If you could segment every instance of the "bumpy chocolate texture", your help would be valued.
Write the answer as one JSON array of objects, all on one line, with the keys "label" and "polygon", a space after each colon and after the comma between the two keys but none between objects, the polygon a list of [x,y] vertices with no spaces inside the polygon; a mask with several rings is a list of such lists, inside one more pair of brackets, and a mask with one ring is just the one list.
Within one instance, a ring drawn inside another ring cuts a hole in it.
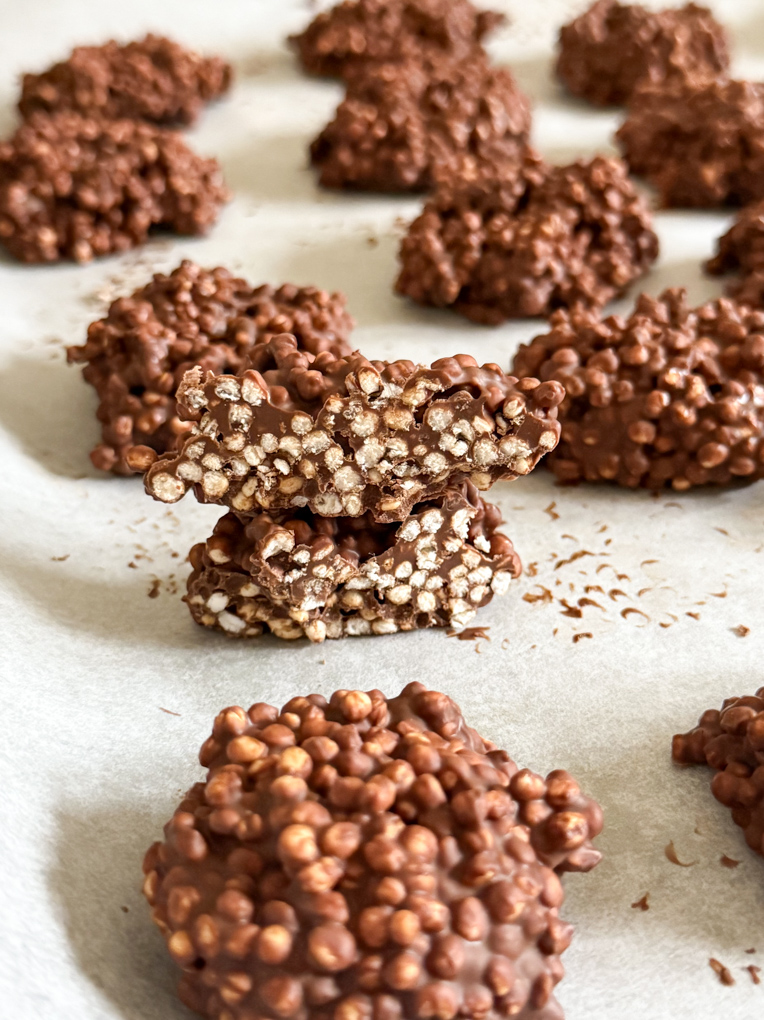
[{"label": "bumpy chocolate texture", "polygon": [[514,359],[512,371],[562,383],[567,393],[559,412],[562,434],[560,445],[549,459],[549,466],[563,482],[612,480],[623,486],[658,489],[668,485],[679,491],[706,484],[723,485],[737,480],[752,480],[764,476],[764,314],[725,299],[691,310],[682,289],[666,291],[658,300],[642,294],[629,318],[612,317],[604,320],[582,310],[554,315],[551,332],[521,347]]},{"label": "bumpy chocolate texture", "polygon": [[513,158],[526,147],[530,126],[530,107],[508,70],[492,67],[482,55],[459,61],[440,59],[418,60],[380,65],[354,77],[348,84],[347,93],[331,122],[311,144],[311,160],[320,172],[320,183],[327,187],[399,192],[425,190],[432,186],[440,167],[451,163],[464,153],[480,159]]},{"label": "bumpy chocolate texture", "polygon": [[640,90],[632,102],[627,119],[616,134],[632,172],[644,176],[657,190],[664,207],[712,207],[726,205],[742,205],[764,198],[764,83],[718,80],[699,84],[686,82],[663,89],[655,88]]},{"label": "bumpy chocolate texture", "polygon": [[651,11],[637,4],[622,5],[616,0],[600,0],[560,31],[557,73],[570,92],[596,105],[620,105],[628,102],[637,88],[647,85],[663,86],[675,80],[713,78],[728,71],[729,61],[726,33],[707,8],[691,4],[678,9]]},{"label": "bumpy chocolate texture", "polygon": [[9,141],[0,144],[0,241],[14,257],[26,263],[51,262],[67,258],[83,263],[97,256],[124,251],[145,242],[152,227],[163,227],[185,235],[202,235],[211,227],[228,196],[217,161],[193,154],[180,135],[136,120],[98,120],[67,112],[51,115],[36,113],[21,125]]},{"label": "bumpy chocolate texture", "polygon": [[156,274],[147,285],[112,303],[106,317],[89,325],[86,344],[68,349],[68,361],[85,365],[83,376],[96,389],[99,399],[98,418],[102,425],[102,441],[90,455],[95,467],[121,474],[134,473],[126,460],[136,445],[148,446],[159,454],[173,448],[178,436],[191,428],[176,415],[176,391],[184,373],[195,365],[218,374],[241,371],[253,346],[287,330],[295,335],[299,348],[317,354],[327,349],[342,357],[353,350],[348,342],[353,322],[346,310],[344,296],[312,288],[253,286],[222,268],[206,270],[186,260],[169,275]]},{"label": "bumpy chocolate texture", "polygon": [[718,243],[716,256],[707,262],[705,268],[710,274],[719,275],[731,272],[738,272],[740,277],[727,287],[727,292],[739,302],[759,307],[764,307],[764,201],[752,204],[741,211],[731,229],[721,237]]},{"label": "bumpy chocolate texture", "polygon": [[764,688],[760,688],[755,696],[733,697],[724,701],[721,711],[711,709],[703,713],[696,728],[685,734],[679,734],[673,737],[672,756],[679,764],[706,764],[717,770],[711,784],[712,793],[720,802],[731,809],[734,822],[744,830],[746,842],[756,853],[764,854]]},{"label": "bumpy chocolate texture", "polygon": [[622,160],[600,157],[563,167],[547,167],[531,150],[520,161],[462,164],[460,174],[446,175],[402,241],[400,252],[401,270],[395,288],[418,303],[450,308],[479,323],[498,324],[511,317],[549,315],[556,308],[579,304],[597,308],[625,290],[628,284],[645,272],[658,255],[658,243],[647,204],[635,191]]},{"label": "bumpy chocolate texture", "polygon": [[310,74],[338,77],[350,76],[375,64],[399,60],[405,57],[439,54],[459,59],[473,53],[485,36],[504,21],[502,14],[478,10],[467,0],[346,0],[327,11],[319,13],[303,32],[289,38],[304,68]]},{"label": "bumpy chocolate texture", "polygon": [[212,537],[192,550],[187,602],[196,622],[235,637],[256,637],[268,629],[278,637],[290,640],[307,636],[311,641],[448,626],[461,630],[495,594],[503,594],[522,568],[510,540],[497,530],[502,518],[497,507],[483,502],[472,485],[467,484],[460,490],[450,490],[432,503],[417,506],[403,524],[378,524],[369,513],[361,517],[319,518],[308,512],[272,514],[262,513],[246,519],[230,513],[217,523]]},{"label": "bumpy chocolate texture", "polygon": [[187,1006],[214,1020],[393,1020],[515,1017],[519,1020],[560,1020],[563,1014],[552,992],[564,973],[560,957],[571,941],[572,927],[558,916],[565,895],[557,872],[590,870],[601,857],[589,842],[602,828],[601,812],[566,771],[556,770],[545,779],[517,765],[466,725],[459,709],[448,697],[414,683],[388,702],[380,691],[337,691],[328,703],[320,694],[293,698],[281,710],[262,703],[222,710],[199,756],[207,778],[192,787],[144,860],[144,891],[173,960],[183,969],[178,992]]},{"label": "bumpy chocolate texture", "polygon": [[197,368],[186,375],[178,391],[179,407],[196,426],[177,451],[160,457],[145,475],[147,492],[163,502],[176,503],[192,485],[200,501],[222,504],[239,513],[304,507],[321,516],[360,516],[369,510],[379,522],[404,520],[414,506],[467,479],[484,491],[495,481],[529,473],[542,455],[555,447],[560,433],[555,411],[564,394],[560,384],[512,378],[492,363],[481,367],[468,355],[440,359],[428,368],[405,361],[371,363],[358,353],[339,359],[327,351],[315,357],[298,349],[294,337],[286,335],[251,349],[250,368],[238,376],[206,376]]},{"label": "bumpy chocolate texture", "polygon": [[230,65],[218,57],[206,58],[166,38],[149,34],[145,38],[122,45],[112,40],[100,46],[83,46],[75,48],[67,60],[57,63],[41,74],[24,74],[19,109],[24,118],[37,111],[51,112],[74,111],[90,117],[102,116],[110,119],[137,118],[160,124],[190,124],[195,120],[204,104],[219,97],[229,89],[232,76]]}]

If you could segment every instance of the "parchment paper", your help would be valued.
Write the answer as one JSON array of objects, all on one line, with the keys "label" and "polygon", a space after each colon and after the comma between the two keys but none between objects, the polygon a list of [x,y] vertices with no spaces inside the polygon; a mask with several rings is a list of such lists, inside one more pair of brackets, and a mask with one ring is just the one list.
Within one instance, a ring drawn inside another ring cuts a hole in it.
[{"label": "parchment paper", "polygon": [[[94,395],[61,353],[112,300],[187,257],[239,271],[255,282],[314,284],[343,290],[358,321],[357,342],[368,355],[430,358],[462,351],[506,365],[518,342],[543,329],[537,321],[490,329],[405,303],[391,293],[401,226],[419,207],[419,200],[320,193],[306,164],[306,145],[334,110],[341,88],[301,76],[281,40],[312,16],[307,4],[282,0],[224,0],[199,4],[162,0],[3,0],[0,4],[0,127],[11,131],[17,74],[63,57],[73,44],[136,36],[150,27],[237,61],[238,81],[231,98],[210,109],[190,136],[195,147],[218,156],[236,196],[208,240],[156,240],[142,251],[80,267],[27,268],[0,260],[0,713],[0,1015],[17,1020],[176,1020],[190,1016],[173,995],[176,974],[140,895],[140,861],[185,788],[202,774],[195,757],[220,707],[353,686],[395,692],[415,678],[455,696],[471,723],[537,771],[566,766],[605,807],[604,862],[592,875],[568,877],[565,915],[577,928],[559,993],[570,1020],[748,1020],[764,1010],[764,987],[755,987],[744,967],[764,961],[764,861],[749,852],[727,812],[711,798],[707,771],[675,769],[669,759],[670,738],[728,695],[753,692],[764,680],[763,486],[660,498],[606,488],[557,489],[546,472],[493,490],[528,572],[479,616],[492,640],[464,644],[437,632],[325,643],[234,642],[194,627],[181,600],[188,547],[208,534],[219,511],[187,499],[172,511],[147,499],[139,482],[97,475],[86,456],[97,438]],[[558,161],[609,149],[619,113],[593,111],[562,96],[550,75],[555,28],[583,3],[502,3],[517,21],[491,44],[495,58],[509,63],[536,103],[535,139],[545,156]],[[698,268],[731,217],[677,212],[656,216],[664,254],[643,285],[650,293],[684,283],[696,302],[721,292]],[[714,4],[733,32],[738,73],[764,76],[764,3],[727,1]],[[723,988],[707,963],[713,956],[731,969],[737,984]],[[663,852],[670,840],[690,868],[671,864]],[[742,862],[733,871],[719,865],[722,853]],[[647,892],[649,911],[631,908]]]}]

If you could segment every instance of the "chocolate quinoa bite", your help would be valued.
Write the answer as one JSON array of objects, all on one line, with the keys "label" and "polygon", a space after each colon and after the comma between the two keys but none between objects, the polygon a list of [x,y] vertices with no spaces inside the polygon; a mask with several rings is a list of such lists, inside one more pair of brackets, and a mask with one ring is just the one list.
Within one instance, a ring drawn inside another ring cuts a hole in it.
[{"label": "chocolate quinoa bite", "polygon": [[404,521],[414,506],[468,480],[484,491],[496,481],[528,474],[543,454],[554,448],[560,435],[555,411],[564,394],[561,385],[511,377],[494,364],[479,365],[470,355],[443,358],[426,367],[408,361],[370,362],[359,353],[341,359],[327,351],[315,357],[298,349],[295,337],[284,335],[252,348],[248,368],[239,375],[205,376],[199,368],[187,373],[177,392],[181,414],[195,425],[176,451],[156,458],[152,450],[136,447],[130,465],[147,470],[146,491],[161,502],[175,503],[192,487],[200,502],[221,504],[242,514],[305,507],[319,516],[360,516],[370,511],[379,522]]},{"label": "chocolate quinoa bite", "polygon": [[24,74],[18,108],[25,119],[35,112],[73,111],[89,117],[143,119],[160,125],[193,124],[204,105],[228,92],[232,77],[231,66],[219,57],[204,57],[166,38],[149,34],[145,38],[122,45],[112,40],[100,46],[83,46],[75,48],[67,60],[55,64],[41,74]]},{"label": "chocolate quinoa bite", "polygon": [[672,289],[657,299],[641,294],[631,316],[604,319],[581,309],[554,314],[551,331],[520,347],[513,361],[513,371],[562,384],[567,394],[558,412],[563,436],[547,464],[563,483],[612,481],[630,488],[686,490],[698,485],[722,485],[764,477],[764,314],[726,299],[689,309],[684,289]]},{"label": "chocolate quinoa bite", "polygon": [[217,160],[197,156],[179,135],[140,121],[95,119],[67,112],[51,115],[36,113],[20,126],[10,140],[0,143],[0,243],[18,260],[28,263],[55,262],[66,258],[85,263],[96,256],[121,252],[145,243],[152,229],[161,228],[185,235],[202,235],[211,228],[228,196]]},{"label": "chocolate quinoa bite", "polygon": [[746,842],[757,854],[764,854],[764,688],[760,688],[754,696],[732,697],[724,701],[721,710],[710,709],[702,714],[696,727],[687,733],[673,736],[672,757],[678,764],[707,764],[717,771],[711,782],[711,790],[716,799],[731,809],[733,821],[744,830]]},{"label": "chocolate quinoa bite", "polygon": [[397,61],[406,56],[443,55],[458,59],[468,56],[478,48],[484,37],[505,21],[504,16],[496,12],[479,10],[468,0],[346,0],[328,10],[319,13],[302,33],[290,37],[289,41],[296,51],[303,68],[310,74],[334,77],[346,77],[375,64]]},{"label": "chocolate quinoa bite", "polygon": [[357,75],[348,82],[346,95],[332,120],[312,143],[309,151],[322,186],[388,192],[423,191],[433,186],[439,168],[469,154],[480,160],[517,157],[527,146],[530,127],[530,107],[508,70],[491,66],[483,54],[458,61],[442,58],[415,59],[379,65]]},{"label": "chocolate quinoa bite", "polygon": [[212,537],[190,551],[192,569],[186,599],[195,622],[235,637],[257,637],[267,630],[286,640],[308,637],[311,641],[439,627],[463,629],[495,594],[504,594],[511,580],[521,573],[521,564],[510,540],[497,530],[502,518],[499,509],[481,499],[474,487],[468,483],[428,503],[417,505],[402,524],[379,524],[372,516],[321,518],[305,510],[242,517],[230,512],[217,523]]},{"label": "chocolate quinoa bite", "polygon": [[456,174],[443,174],[438,186],[401,242],[399,256],[401,267],[395,290],[421,304],[450,308],[476,322],[495,325],[515,317],[547,315],[559,307],[585,306],[597,308],[624,292],[633,280],[644,274],[658,255],[658,241],[647,204],[636,191],[621,160],[601,157],[561,167],[547,167],[531,149],[518,160],[463,163]]},{"label": "chocolate quinoa bite", "polygon": [[119,474],[133,474],[127,459],[134,446],[143,445],[161,454],[173,448],[179,436],[187,433],[192,426],[177,416],[176,392],[185,372],[197,365],[216,374],[237,373],[243,369],[253,346],[287,330],[295,336],[299,348],[315,355],[327,350],[344,357],[353,351],[348,339],[354,322],[346,310],[345,297],[312,287],[282,286],[276,289],[267,285],[255,287],[220,267],[207,270],[186,260],[169,275],[156,274],[148,284],[112,303],[106,316],[89,325],[86,344],[67,349],[68,362],[83,364],[83,376],[96,390],[99,400],[97,415],[102,427],[102,440],[90,455],[95,467]]},{"label": "chocolate quinoa bite", "polygon": [[545,778],[517,766],[505,753],[468,726],[452,699],[414,682],[388,701],[380,691],[337,690],[328,701],[319,694],[293,698],[280,710],[264,703],[222,710],[199,756],[207,777],[189,790],[144,861],[144,892],[173,961],[183,970],[178,992],[185,1005],[214,1020],[334,1020],[473,1017],[482,1019],[561,1020],[563,1014],[552,992],[564,973],[560,957],[571,941],[573,927],[558,916],[564,897],[559,872],[591,870],[601,858],[590,842],[602,829],[601,811],[568,773],[557,769]]},{"label": "chocolate quinoa bite", "polygon": [[705,264],[706,271],[714,276],[734,272],[740,276],[727,287],[727,293],[738,301],[756,307],[764,307],[764,200],[745,207],[739,214],[734,224],[718,241],[716,255]]},{"label": "chocolate quinoa bite", "polygon": [[560,30],[556,73],[572,94],[598,106],[628,104],[637,88],[649,85],[662,87],[676,80],[713,78],[726,72],[730,63],[726,31],[707,8],[690,3],[680,8],[651,11],[637,4],[622,4],[615,0],[598,0],[590,8]]},{"label": "chocolate quinoa bite", "polygon": [[743,205],[764,198],[764,83],[718,79],[710,82],[681,82],[664,89],[648,88],[638,91],[632,101],[627,118],[615,136],[633,173],[644,176],[657,191],[664,207],[710,207]]}]

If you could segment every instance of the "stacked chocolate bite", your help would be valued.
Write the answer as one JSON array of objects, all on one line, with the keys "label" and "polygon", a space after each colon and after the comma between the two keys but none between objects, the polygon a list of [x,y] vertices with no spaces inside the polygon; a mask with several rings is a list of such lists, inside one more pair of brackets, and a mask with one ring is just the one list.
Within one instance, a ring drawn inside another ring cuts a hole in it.
[{"label": "stacked chocolate bite", "polygon": [[478,495],[496,481],[526,475],[558,441],[557,407],[564,397],[561,385],[511,377],[494,364],[480,365],[466,354],[440,359],[427,367],[408,361],[374,362],[333,344],[315,354],[290,333],[251,343],[243,365],[224,373],[197,365],[185,373],[177,389],[177,416],[187,428],[175,448],[161,454],[149,445],[134,445],[124,454],[129,469],[146,471],[146,491],[161,502],[175,503],[191,488],[200,501],[225,506],[229,511],[208,541],[192,550],[188,602],[196,621],[234,636],[257,636],[267,629],[285,639],[305,635],[315,641],[357,634],[383,634],[434,626],[465,627],[494,593],[503,591],[521,568],[510,541],[497,530],[501,514]]},{"label": "stacked chocolate bite", "polygon": [[179,997],[192,1009],[215,1020],[307,1020],[401,1020],[516,1017],[520,1020],[559,1020],[563,1014],[553,992],[564,973],[561,959],[574,931],[559,915],[564,898],[561,873],[590,871],[602,857],[591,842],[602,829],[602,812],[566,771],[555,770],[545,778],[517,766],[506,753],[467,726],[458,707],[446,696],[414,682],[388,701],[380,691],[339,690],[328,701],[319,694],[293,698],[280,710],[264,703],[222,710],[199,756],[208,775],[187,792],[158,842],[146,853],[144,892],[171,956],[182,971]]}]

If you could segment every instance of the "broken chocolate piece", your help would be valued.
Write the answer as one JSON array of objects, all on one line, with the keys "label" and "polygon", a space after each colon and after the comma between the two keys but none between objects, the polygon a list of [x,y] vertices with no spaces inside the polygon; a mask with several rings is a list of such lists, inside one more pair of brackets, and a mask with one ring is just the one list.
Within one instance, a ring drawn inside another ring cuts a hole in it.
[{"label": "broken chocolate piece", "polygon": [[733,821],[744,830],[746,842],[756,853],[764,854],[764,688],[760,688],[754,696],[732,697],[724,701],[721,710],[710,709],[702,714],[696,727],[685,734],[678,734],[673,737],[672,754],[674,761],[681,764],[706,764],[717,770],[711,782],[711,790],[716,799],[731,809]]},{"label": "broken chocolate piece", "polygon": [[97,256],[121,252],[146,242],[151,228],[162,227],[184,235],[202,235],[213,225],[228,196],[217,161],[193,154],[180,135],[137,120],[98,120],[67,112],[51,115],[36,113],[20,126],[10,140],[0,144],[0,243],[16,258],[26,263],[52,262],[67,258],[83,263]]},{"label": "broken chocolate piece", "polygon": [[661,87],[676,80],[712,78],[728,71],[729,59],[726,32],[708,9],[691,3],[677,9],[651,11],[637,4],[622,4],[615,0],[598,0],[590,8],[560,30],[557,74],[571,93],[599,106],[626,104],[639,87],[650,85]]},{"label": "broken chocolate piece", "polygon": [[[492,363],[481,367],[467,355],[439,359],[429,368],[407,361],[370,362],[358,353],[340,359],[327,350],[316,357],[300,350],[294,337],[285,335],[251,348],[250,367],[239,375],[205,376],[199,367],[186,374],[177,393],[181,415],[195,423],[176,453],[167,453],[154,462],[146,476],[147,492],[162,502],[175,503],[193,486],[199,501],[225,505],[240,513],[304,507],[321,516],[359,516],[369,511],[380,522],[405,520],[414,506],[468,480],[484,491],[495,481],[529,473],[542,455],[555,447],[559,433],[555,410],[564,395],[559,383],[539,384],[537,379],[514,379]],[[139,459],[152,453],[138,448]]]},{"label": "broken chocolate piece", "polygon": [[628,117],[617,133],[617,139],[633,172],[644,177],[657,189],[662,204],[667,207],[711,207],[746,204],[764,198],[764,83],[721,80],[707,82],[683,82],[664,89],[649,88],[638,91],[631,104]]},{"label": "broken chocolate piece", "polygon": [[451,308],[476,322],[498,324],[512,317],[548,315],[556,308],[580,305],[597,308],[623,292],[632,281],[645,273],[658,254],[658,244],[647,203],[636,193],[622,160],[600,157],[563,167],[548,167],[530,150],[518,160],[495,164],[462,162],[459,174],[445,175],[402,241],[400,252],[401,270],[395,288],[419,303]]},{"label": "broken chocolate piece", "polygon": [[312,641],[368,634],[385,634],[431,627],[464,627],[495,594],[504,594],[511,579],[520,575],[521,565],[510,540],[496,530],[501,521],[499,509],[482,501],[473,486],[467,484],[430,503],[418,505],[402,524],[377,524],[369,513],[361,517],[320,518],[307,511],[257,514],[246,518],[230,513],[219,521],[211,538],[191,550],[192,571],[186,599],[196,622],[236,637],[258,636],[266,629],[287,640],[306,636]]},{"label": "broken chocolate piece", "polygon": [[39,74],[25,74],[22,81],[22,94],[18,105],[23,118],[40,111],[51,113],[66,111],[77,112],[87,117],[143,119],[160,125],[189,124],[195,121],[203,105],[229,91],[232,75],[231,66],[219,57],[206,58],[166,38],[149,34],[145,38],[122,45],[113,40],[99,46],[82,46],[74,49],[68,59]]},{"label": "broken chocolate piece", "polygon": [[195,365],[218,374],[240,372],[253,346],[287,330],[296,337],[298,348],[316,355],[327,349],[342,357],[353,351],[348,341],[353,322],[346,310],[344,297],[311,287],[299,288],[288,284],[275,289],[267,285],[255,287],[220,267],[208,271],[186,260],[169,275],[157,274],[147,285],[112,303],[106,316],[90,325],[85,345],[68,348],[68,361],[85,365],[83,376],[98,391],[102,441],[90,455],[96,467],[120,474],[133,474],[126,460],[135,445],[146,445],[159,454],[174,448],[177,437],[191,429],[176,414],[176,391],[184,373]]},{"label": "broken chocolate piece", "polygon": [[441,169],[468,154],[480,160],[517,159],[527,145],[530,126],[530,106],[507,69],[493,67],[482,54],[458,62],[442,58],[382,64],[352,78],[333,120],[311,144],[311,160],[318,169],[320,184],[333,188],[350,188],[390,192],[422,191],[431,187]]},{"label": "broken chocolate piece", "polygon": [[673,288],[657,299],[642,294],[629,318],[603,318],[581,309],[554,314],[551,332],[521,346],[513,362],[513,372],[563,384],[567,395],[560,408],[561,442],[547,463],[561,481],[614,481],[623,486],[659,489],[669,485],[679,492],[699,485],[722,485],[764,477],[764,409],[761,398],[764,381],[764,314],[725,299],[692,309],[687,306],[685,290]]},{"label": "broken chocolate piece", "polygon": [[346,0],[328,10],[319,13],[302,33],[290,37],[289,41],[297,52],[302,65],[309,74],[337,77],[347,77],[376,64],[431,54],[460,59],[474,53],[485,36],[505,21],[500,13],[478,10],[467,0]]},{"label": "broken chocolate piece", "polygon": [[558,917],[565,894],[557,872],[590,870],[601,858],[590,842],[602,829],[601,812],[566,771],[556,770],[545,779],[518,765],[469,726],[451,699],[414,682],[388,701],[380,691],[337,690],[328,701],[319,694],[293,698],[280,710],[264,703],[222,710],[199,756],[207,776],[189,790],[144,861],[144,891],[173,961],[182,969],[179,991],[184,1004],[208,1017],[316,1018],[407,1018],[512,1016],[522,1020],[560,1020],[562,1012],[552,992],[564,972],[559,958],[571,941],[572,927]]}]

